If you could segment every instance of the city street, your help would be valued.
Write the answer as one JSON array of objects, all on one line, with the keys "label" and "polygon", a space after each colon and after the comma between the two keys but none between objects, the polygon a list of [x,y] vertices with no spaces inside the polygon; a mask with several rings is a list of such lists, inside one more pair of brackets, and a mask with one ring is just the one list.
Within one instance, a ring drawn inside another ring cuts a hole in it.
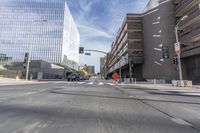
[{"label": "city street", "polygon": [[163,92],[153,89],[135,88],[125,85],[116,85],[110,81],[106,81],[95,79],[91,79],[90,81],[76,82],[54,81],[48,83],[28,85],[4,86],[0,86],[0,133],[196,133],[200,132],[200,96],[195,96],[178,94],[174,92]]},{"label": "city street", "polygon": [[0,133],[200,133],[200,0],[102,0],[0,0],[0,94]]}]

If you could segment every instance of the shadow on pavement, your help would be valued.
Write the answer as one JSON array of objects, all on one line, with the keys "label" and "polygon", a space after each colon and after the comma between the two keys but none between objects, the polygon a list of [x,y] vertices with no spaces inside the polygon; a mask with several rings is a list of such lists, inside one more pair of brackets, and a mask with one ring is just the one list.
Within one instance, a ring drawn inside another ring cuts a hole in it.
[{"label": "shadow on pavement", "polygon": [[[158,95],[165,95],[174,96],[178,96],[191,97],[195,97],[200,98],[200,96],[196,95],[187,94],[188,92],[184,93],[186,92],[176,92],[166,91],[165,93],[157,92],[148,92],[149,94]],[[189,92],[190,93],[194,93],[195,94],[195,92]]]},{"label": "shadow on pavement", "polygon": [[50,93],[58,94],[67,95],[69,95],[81,96],[90,97],[102,98],[113,99],[118,99],[129,100],[133,100],[133,98],[123,97],[109,96],[102,95],[88,94],[78,93],[70,92],[66,92],[52,91],[51,89]]},{"label": "shadow on pavement", "polygon": [[129,100],[135,100],[148,101],[159,102],[174,103],[185,104],[189,104],[193,105],[192,104],[196,105],[200,105],[200,102],[190,102],[180,101],[164,100],[158,100],[145,98],[133,97],[135,96],[128,98],[130,97],[121,97],[107,96],[103,95],[87,94],[80,93],[68,92],[62,92],[54,91],[50,91],[50,93],[65,95],[69,95],[80,96],[90,97],[99,98],[114,99]]}]

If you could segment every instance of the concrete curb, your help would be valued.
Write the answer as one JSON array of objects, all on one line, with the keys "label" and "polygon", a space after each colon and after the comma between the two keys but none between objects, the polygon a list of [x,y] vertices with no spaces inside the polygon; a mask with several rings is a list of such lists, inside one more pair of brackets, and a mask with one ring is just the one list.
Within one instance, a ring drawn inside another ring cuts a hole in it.
[{"label": "concrete curb", "polygon": [[[182,90],[190,90],[195,89],[200,90],[200,86],[186,87],[174,87],[167,84],[166,83],[164,87],[164,85],[159,85],[145,84],[127,84],[130,86],[140,87],[152,89],[169,89],[173,90],[177,89]],[[166,86],[167,85],[169,86]]]},{"label": "concrete curb", "polygon": [[40,82],[36,80],[29,81],[23,80],[8,79],[5,79],[1,80],[0,78],[0,86],[8,86],[23,85],[28,85],[35,84],[48,83],[44,81],[45,82]]}]

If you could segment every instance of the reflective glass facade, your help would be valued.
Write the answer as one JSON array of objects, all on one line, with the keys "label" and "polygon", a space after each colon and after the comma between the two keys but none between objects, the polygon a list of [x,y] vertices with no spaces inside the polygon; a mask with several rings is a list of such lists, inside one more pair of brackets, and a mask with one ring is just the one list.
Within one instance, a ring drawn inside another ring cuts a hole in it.
[{"label": "reflective glass facade", "polygon": [[64,59],[70,60],[79,63],[79,56],[78,51],[80,39],[78,31],[73,19],[71,15],[65,0],[54,0],[50,1],[42,0],[0,0],[0,54],[5,54],[9,57],[12,57],[13,60],[20,61],[24,61],[25,52],[31,51],[31,60],[42,60],[46,61],[50,63],[62,63]]}]

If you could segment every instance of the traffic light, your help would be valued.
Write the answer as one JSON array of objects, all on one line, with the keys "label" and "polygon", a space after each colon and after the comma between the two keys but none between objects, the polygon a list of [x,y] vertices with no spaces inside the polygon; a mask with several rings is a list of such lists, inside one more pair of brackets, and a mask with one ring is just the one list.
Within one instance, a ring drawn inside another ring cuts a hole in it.
[{"label": "traffic light", "polygon": [[30,54],[26,52],[25,54],[24,63],[27,63],[28,61],[29,55]]},{"label": "traffic light", "polygon": [[25,55],[24,59],[23,68],[25,71],[28,61],[29,57],[29,53],[26,52]]},{"label": "traffic light", "polygon": [[84,54],[84,47],[79,47],[79,54]]},{"label": "traffic light", "polygon": [[177,57],[174,57],[173,60],[173,64],[177,65],[178,64],[178,60]]},{"label": "traffic light", "polygon": [[26,70],[26,64],[24,62],[23,67],[23,69]]}]

